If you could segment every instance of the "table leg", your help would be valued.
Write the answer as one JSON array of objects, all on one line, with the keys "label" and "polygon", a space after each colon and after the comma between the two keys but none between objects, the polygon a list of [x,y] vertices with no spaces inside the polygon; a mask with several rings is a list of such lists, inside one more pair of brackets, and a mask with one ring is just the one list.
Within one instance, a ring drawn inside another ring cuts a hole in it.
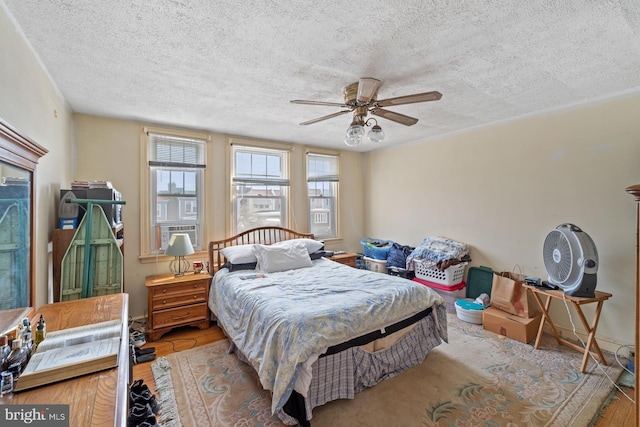
[{"label": "table leg", "polygon": [[[545,307],[537,293],[533,292],[532,293],[534,297],[542,311],[543,317],[540,323],[539,328],[534,345],[534,349],[538,349],[543,333],[544,325],[547,320],[548,316]],[[551,299],[547,296],[547,303]]]},{"label": "table leg", "polygon": [[541,322],[534,346],[535,349],[537,349],[540,343],[543,334],[543,330],[545,323],[548,323],[551,329],[553,334],[557,341],[559,345],[562,344],[562,339],[561,341],[560,335],[553,322],[549,314],[549,310],[552,299],[552,297],[546,294],[546,299],[543,305],[539,296],[536,292],[532,292],[542,312],[543,318]]},{"label": "table leg", "polygon": [[588,322],[581,309],[580,305],[574,302],[574,306],[581,320],[583,325],[588,333],[588,337],[585,346],[583,359],[581,367],[581,372],[585,372],[589,356],[592,352],[591,348],[593,348],[594,355],[602,364],[606,366],[606,361],[596,340],[595,335],[597,328],[601,311],[603,305],[603,301],[598,301],[596,310],[591,326]]}]

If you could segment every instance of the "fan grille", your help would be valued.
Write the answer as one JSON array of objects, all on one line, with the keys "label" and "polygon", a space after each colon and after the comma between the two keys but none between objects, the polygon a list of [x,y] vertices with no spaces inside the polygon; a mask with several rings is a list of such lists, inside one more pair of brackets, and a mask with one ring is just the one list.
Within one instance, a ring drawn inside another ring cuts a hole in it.
[{"label": "fan grille", "polygon": [[564,234],[557,230],[553,230],[546,237],[543,248],[543,258],[545,267],[551,279],[558,283],[564,283],[571,274],[572,252],[570,243]]}]

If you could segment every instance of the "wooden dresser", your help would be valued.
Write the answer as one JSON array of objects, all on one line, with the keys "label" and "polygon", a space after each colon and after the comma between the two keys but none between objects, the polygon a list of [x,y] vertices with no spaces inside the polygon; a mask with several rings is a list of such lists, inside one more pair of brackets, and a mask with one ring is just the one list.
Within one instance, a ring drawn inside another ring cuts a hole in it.
[{"label": "wooden dresser", "polygon": [[355,268],[356,267],[357,259],[357,254],[353,253],[345,253],[341,254],[337,254],[327,258],[329,259],[336,262],[350,266]]},{"label": "wooden dresser", "polygon": [[47,332],[111,320],[120,319],[123,323],[122,337],[118,360],[118,367],[90,374],[25,391],[10,394],[0,397],[0,404],[5,405],[21,404],[28,405],[41,405],[64,404],[69,405],[69,426],[126,426],[128,411],[128,388],[130,377],[128,329],[128,294],[122,293],[43,305],[35,313],[31,320],[34,325],[42,314],[47,326]]},{"label": "wooden dresser", "polygon": [[148,293],[148,311],[147,340],[156,341],[165,333],[176,327],[190,325],[205,329],[209,327],[209,312],[207,303],[210,283],[212,276],[206,273],[187,273],[182,276],[176,276],[172,274],[165,274],[148,276],[145,281]]}]

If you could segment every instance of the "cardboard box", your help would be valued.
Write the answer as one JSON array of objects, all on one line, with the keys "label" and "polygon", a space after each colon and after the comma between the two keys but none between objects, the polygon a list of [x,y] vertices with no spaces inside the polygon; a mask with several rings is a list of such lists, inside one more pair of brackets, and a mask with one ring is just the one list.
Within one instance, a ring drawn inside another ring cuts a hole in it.
[{"label": "cardboard box", "polygon": [[536,337],[542,317],[542,313],[532,318],[525,318],[517,316],[493,307],[489,307],[483,311],[483,328],[493,332],[519,341],[525,343],[529,343]]}]

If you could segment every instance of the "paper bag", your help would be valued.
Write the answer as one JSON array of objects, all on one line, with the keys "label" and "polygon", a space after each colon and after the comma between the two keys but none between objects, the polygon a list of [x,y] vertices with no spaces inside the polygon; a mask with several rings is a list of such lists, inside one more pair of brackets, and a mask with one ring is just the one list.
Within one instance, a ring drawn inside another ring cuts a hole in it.
[{"label": "paper bag", "polygon": [[526,318],[534,317],[540,313],[540,308],[531,292],[530,293],[524,285],[525,275],[505,271],[503,272],[494,272],[491,293],[491,306],[515,315]]}]

